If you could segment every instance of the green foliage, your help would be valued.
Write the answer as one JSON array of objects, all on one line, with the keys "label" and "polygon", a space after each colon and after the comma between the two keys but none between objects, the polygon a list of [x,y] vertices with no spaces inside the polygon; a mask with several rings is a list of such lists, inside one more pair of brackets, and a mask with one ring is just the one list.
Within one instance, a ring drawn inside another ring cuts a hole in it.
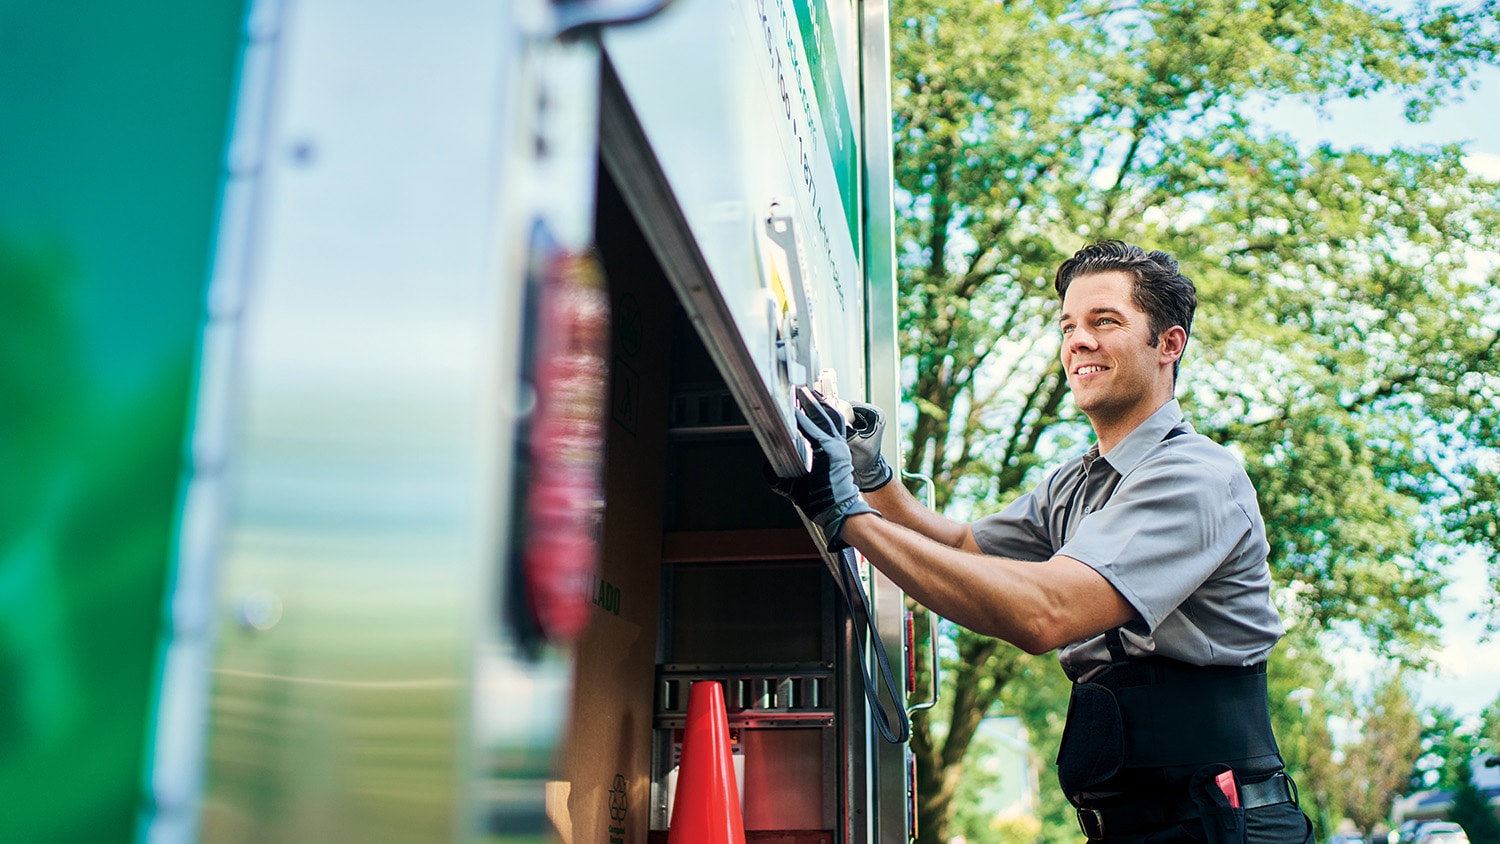
[{"label": "green foliage", "polygon": [[1430,789],[1453,790],[1467,775],[1467,761],[1476,751],[1476,738],[1471,731],[1465,729],[1461,718],[1446,707],[1436,707],[1427,713],[1422,740],[1423,754],[1417,761],[1410,779],[1411,790]]},{"label": "green foliage", "polygon": [[1484,711],[1481,715],[1481,723],[1477,743],[1478,749],[1492,753],[1500,757],[1500,697],[1497,697]]},{"label": "green foliage", "polygon": [[1461,825],[1465,831],[1471,844],[1500,844],[1500,823],[1483,792],[1474,785],[1473,776],[1466,771],[1466,775],[1458,782],[1455,790],[1453,805],[1449,812],[1449,819]]},{"label": "green foliage", "polygon": [[[1500,323],[1500,282],[1492,258],[1500,249],[1500,187],[1465,169],[1463,148],[1305,150],[1255,122],[1260,111],[1281,98],[1298,97],[1324,103],[1381,92],[1399,93],[1416,120],[1461,92],[1475,66],[1496,63],[1500,20],[1494,0],[1464,5],[1417,5],[1404,14],[1339,0],[1150,0],[1126,5],[1084,0],[900,0],[893,7],[896,163],[903,350],[910,375],[907,397],[917,410],[905,467],[935,478],[937,504],[961,515],[995,511],[1088,439],[1088,427],[1068,401],[1058,359],[1052,272],[1085,242],[1112,236],[1174,253],[1199,287],[1200,306],[1177,392],[1198,430],[1237,449],[1256,484],[1268,529],[1278,605],[1309,648],[1327,629],[1353,630],[1383,653],[1419,666],[1438,626],[1432,608],[1454,548],[1471,544],[1499,561]],[[1024,661],[961,636],[957,653],[979,658],[959,669],[953,705],[918,724],[924,816],[945,814],[968,733]],[[931,731],[946,711],[960,726],[940,737]]]},{"label": "green foliage", "polygon": [[1361,829],[1372,830],[1388,818],[1395,798],[1405,792],[1411,769],[1421,752],[1421,723],[1407,686],[1405,672],[1399,670],[1379,679],[1367,697],[1360,697],[1348,715],[1357,732],[1352,739],[1343,743],[1341,770],[1334,781],[1343,813]]},{"label": "green foliage", "polygon": [[[947,623],[938,641],[942,672],[938,706],[913,716],[911,748],[918,764],[919,782],[917,790],[918,830],[923,840],[948,841],[953,818],[949,810],[969,776],[964,757],[983,719],[996,711],[1000,693],[1014,677],[1038,661],[993,638],[979,636]],[[917,656],[919,668],[918,687],[927,687],[928,645],[921,645]],[[1056,664],[1047,667],[1060,675]]]},{"label": "green foliage", "polygon": [[1332,740],[1326,733],[1329,708],[1335,697],[1331,690],[1334,678],[1334,669],[1304,629],[1296,629],[1289,634],[1272,654],[1268,666],[1268,697],[1272,724],[1288,773],[1298,785],[1301,805],[1314,823],[1317,840],[1324,840],[1332,831],[1327,819],[1333,814],[1330,776],[1338,775],[1330,759]]},{"label": "green foliage", "polygon": [[1483,754],[1500,752],[1500,697],[1481,713],[1477,723],[1459,716],[1446,706],[1435,707],[1426,712],[1422,743],[1423,756],[1417,760],[1410,786],[1412,790],[1427,789],[1454,790],[1470,775],[1470,762]]},{"label": "green foliage", "polygon": [[[998,788],[1001,784],[1001,777],[984,769],[982,765],[972,764],[965,767],[965,774],[959,784],[951,826],[969,844],[1001,844],[1000,833],[993,825],[994,818],[983,803],[983,795]],[[972,757],[982,759],[994,752],[994,748],[980,738],[974,745],[976,752]]]},{"label": "green foliage", "polygon": [[1049,657],[1030,658],[1020,675],[1003,689],[1002,702],[1005,711],[1018,714],[1022,719],[1042,767],[1040,779],[1042,785],[1040,813],[1043,824],[1038,844],[1072,844],[1077,841],[1077,823],[1073,810],[1059,790],[1051,785],[1056,782],[1056,759],[1061,740],[1071,683],[1053,659]]},{"label": "green foliage", "polygon": [[1015,807],[1000,805],[995,797],[1003,787],[1008,795],[1018,789],[1023,793],[1030,791],[1031,783],[1025,779],[1014,783],[1015,772],[997,769],[989,763],[993,760],[1009,758],[1006,749],[992,737],[987,738],[981,734],[976,739],[975,747],[978,752],[970,755],[976,762],[968,766],[960,784],[951,828],[969,844],[1035,844],[1041,831],[1041,821],[1032,815],[1014,811]]}]

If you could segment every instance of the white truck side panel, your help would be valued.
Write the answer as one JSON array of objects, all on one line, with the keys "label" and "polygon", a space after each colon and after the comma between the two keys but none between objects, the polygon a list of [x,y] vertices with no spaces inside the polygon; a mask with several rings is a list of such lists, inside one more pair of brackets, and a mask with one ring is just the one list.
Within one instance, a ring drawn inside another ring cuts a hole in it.
[{"label": "white truck side panel", "polygon": [[[866,384],[864,277],[854,236],[844,214],[843,194],[858,191],[858,178],[846,178],[842,187],[833,161],[858,143],[856,130],[829,134],[819,100],[818,87],[857,112],[856,29],[849,3],[826,3],[833,32],[819,32],[819,45],[803,44],[796,0],[679,0],[646,23],[607,31],[603,40],[606,55],[701,257],[706,279],[686,261],[665,268],[702,333],[716,345],[743,345],[743,358],[718,361],[729,373],[730,385],[774,465],[785,475],[794,474],[801,457],[792,408],[792,387],[817,381],[824,370],[834,369],[842,398],[863,398]],[[777,356],[775,300],[765,232],[773,207],[792,218],[804,280],[810,293],[810,320],[818,360],[810,373],[789,372]],[[651,236],[651,221],[663,208],[637,209]],[[839,44],[846,46],[843,66],[835,62]],[[625,172],[616,176],[627,181],[640,174]],[[802,3],[802,12],[824,4]]]}]

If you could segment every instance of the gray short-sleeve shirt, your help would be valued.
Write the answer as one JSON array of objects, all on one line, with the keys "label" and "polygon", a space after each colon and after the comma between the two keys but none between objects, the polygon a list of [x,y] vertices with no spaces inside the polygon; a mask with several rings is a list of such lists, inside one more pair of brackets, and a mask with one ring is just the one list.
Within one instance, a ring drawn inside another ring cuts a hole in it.
[{"label": "gray short-sleeve shirt", "polygon": [[[1265,531],[1254,490],[1242,466],[1228,450],[1191,430],[1175,400],[1168,402],[1103,457],[1096,448],[1054,470],[1043,482],[999,513],[976,520],[972,527],[979,549],[988,554],[1038,562],[1059,554],[1079,560],[1101,574],[1140,614],[1120,631],[1127,655],[1160,655],[1199,665],[1247,665],[1264,661],[1285,630],[1272,603]],[[1087,679],[1111,661],[1103,634],[1062,648],[1058,658],[1072,680]]]}]

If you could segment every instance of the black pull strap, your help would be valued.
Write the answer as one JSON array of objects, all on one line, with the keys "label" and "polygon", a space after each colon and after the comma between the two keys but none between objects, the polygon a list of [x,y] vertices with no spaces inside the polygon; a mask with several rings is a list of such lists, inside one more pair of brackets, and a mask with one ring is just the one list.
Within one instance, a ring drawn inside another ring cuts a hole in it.
[{"label": "black pull strap", "polygon": [[[834,572],[834,579],[843,597],[855,629],[856,648],[862,673],[865,696],[876,716],[874,722],[885,741],[895,744],[905,743],[910,738],[910,721],[896,683],[883,642],[877,633],[858,574],[855,552],[852,548],[846,548],[834,554],[840,561],[839,571]],[[860,641],[862,633],[874,646],[877,668],[895,711],[894,719],[881,700],[867,663],[865,642]]]}]

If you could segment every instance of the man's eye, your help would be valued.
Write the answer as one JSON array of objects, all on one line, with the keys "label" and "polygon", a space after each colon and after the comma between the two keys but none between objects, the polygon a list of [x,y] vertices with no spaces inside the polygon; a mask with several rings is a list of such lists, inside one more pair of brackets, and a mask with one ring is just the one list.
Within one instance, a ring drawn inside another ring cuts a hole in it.
[{"label": "man's eye", "polygon": [[1064,325],[1061,330],[1063,335],[1065,336],[1071,333],[1074,327],[1071,325]]}]

